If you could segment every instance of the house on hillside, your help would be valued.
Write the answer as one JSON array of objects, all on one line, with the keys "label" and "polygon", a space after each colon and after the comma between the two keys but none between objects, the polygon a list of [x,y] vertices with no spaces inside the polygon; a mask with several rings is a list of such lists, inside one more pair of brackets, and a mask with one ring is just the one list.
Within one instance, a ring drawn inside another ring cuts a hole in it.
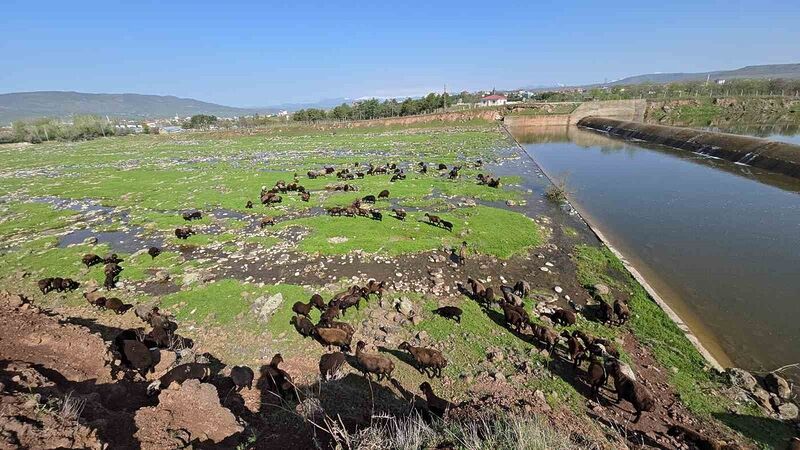
[{"label": "house on hillside", "polygon": [[503,95],[497,94],[492,94],[482,97],[480,100],[480,106],[488,106],[505,105],[507,102],[507,97]]}]

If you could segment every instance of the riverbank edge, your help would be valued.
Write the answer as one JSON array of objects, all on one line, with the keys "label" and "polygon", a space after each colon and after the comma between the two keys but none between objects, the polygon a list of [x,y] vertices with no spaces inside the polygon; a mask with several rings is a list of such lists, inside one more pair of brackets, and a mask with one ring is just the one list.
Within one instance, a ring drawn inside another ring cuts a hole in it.
[{"label": "riverbank edge", "polygon": [[787,143],[740,135],[678,127],[634,122],[596,116],[583,117],[576,123],[579,127],[625,139],[642,141],[722,159],[738,164],[750,166],[800,179],[800,146]]},{"label": "riverbank edge", "polygon": [[[604,234],[589,221],[567,200],[570,206],[581,220],[601,243],[609,249],[621,262],[629,274],[642,286],[649,296],[676,325],[711,367],[721,372],[725,369],[691,330],[683,320],[661,297],[634,265],[618,250],[608,241]],[[501,127],[517,148],[522,154],[528,156],[547,178],[551,184],[555,184],[552,178],[524,148],[503,123]]]}]

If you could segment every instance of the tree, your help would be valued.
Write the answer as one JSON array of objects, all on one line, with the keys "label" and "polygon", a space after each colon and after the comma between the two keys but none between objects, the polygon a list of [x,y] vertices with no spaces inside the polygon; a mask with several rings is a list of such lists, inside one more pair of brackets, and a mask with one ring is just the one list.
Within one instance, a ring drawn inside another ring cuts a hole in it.
[{"label": "tree", "polygon": [[192,129],[201,128],[205,128],[217,123],[218,119],[216,116],[199,114],[200,115],[193,115],[190,120],[188,124],[188,128],[194,128]]}]

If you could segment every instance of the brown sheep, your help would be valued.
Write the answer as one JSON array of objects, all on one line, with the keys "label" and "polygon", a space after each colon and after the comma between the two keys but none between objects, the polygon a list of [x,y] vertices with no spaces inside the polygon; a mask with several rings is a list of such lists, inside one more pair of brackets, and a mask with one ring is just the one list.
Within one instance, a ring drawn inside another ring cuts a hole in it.
[{"label": "brown sheep", "polygon": [[338,329],[345,332],[348,337],[350,341],[355,333],[355,329],[349,324],[345,322],[333,321],[328,322],[321,322],[317,325],[324,328],[333,328]]},{"label": "brown sheep", "polygon": [[294,325],[296,330],[304,337],[309,337],[314,335],[314,330],[315,328],[313,324],[308,318],[301,316],[293,316],[290,320],[290,324]]},{"label": "brown sheep", "polygon": [[556,332],[549,328],[541,325],[535,324],[531,324],[531,328],[534,336],[538,341],[544,344],[546,350],[552,355],[555,353],[555,347],[559,336]]},{"label": "brown sheep", "polygon": [[641,417],[642,412],[649,412],[654,410],[656,405],[653,393],[645,385],[638,381],[630,378],[623,372],[620,364],[618,360],[613,360],[606,364],[607,371],[614,381],[615,390],[617,391],[617,398],[616,403],[620,403],[623,398],[628,401],[634,406],[636,413],[636,417],[632,423],[637,423]]},{"label": "brown sheep", "polygon": [[461,316],[463,312],[460,308],[453,306],[445,306],[437,309],[433,311],[435,313],[445,318],[453,320],[460,324],[461,320]]},{"label": "brown sheep", "polygon": [[370,354],[363,351],[366,345],[363,341],[358,341],[356,348],[356,357],[358,361],[359,369],[363,375],[370,379],[373,373],[378,376],[377,380],[379,381],[383,378],[391,379],[391,376],[394,369],[394,363],[387,357],[377,354]]},{"label": "brown sheep", "polygon": [[124,340],[122,343],[122,351],[123,361],[133,368],[139,371],[143,374],[151,369],[153,365],[153,360],[150,351],[146,345],[137,340]]},{"label": "brown sheep", "polygon": [[365,295],[368,300],[370,295],[375,294],[377,295],[379,299],[383,297],[381,296],[386,292],[385,285],[385,281],[378,282],[375,280],[369,280],[365,288]]},{"label": "brown sheep", "polygon": [[266,382],[267,389],[276,393],[283,397],[294,392],[294,385],[291,376],[284,370],[279,367],[279,364],[284,362],[281,354],[276,354],[273,357],[269,365],[263,366],[261,371],[262,377]]},{"label": "brown sheep", "polygon": [[526,321],[525,317],[510,305],[506,303],[502,303],[501,306],[504,312],[505,321],[508,327],[518,332],[522,332],[524,328],[528,325],[528,321]]},{"label": "brown sheep", "polygon": [[547,315],[554,323],[566,326],[573,325],[576,323],[577,319],[576,315],[573,311],[562,309],[557,309],[552,313]]},{"label": "brown sheep", "polygon": [[590,385],[592,398],[596,401],[598,400],[599,390],[606,384],[608,376],[605,366],[603,363],[593,356],[591,356],[589,365],[586,372],[586,382]]},{"label": "brown sheep", "polygon": [[230,372],[230,377],[234,384],[236,392],[239,392],[245,387],[252,390],[252,385],[254,378],[254,371],[250,367],[244,366],[233,366]]},{"label": "brown sheep", "polygon": [[150,384],[147,389],[148,394],[152,395],[162,388],[168,387],[173,383],[181,384],[188,380],[194,379],[202,381],[209,379],[213,373],[209,364],[197,363],[193,363],[182,364],[175,367],[169,371],[164,375]]},{"label": "brown sheep", "polygon": [[114,311],[118,315],[124,314],[129,309],[133,306],[132,305],[124,304],[119,298],[113,297],[105,300],[105,301],[103,306],[107,309]]},{"label": "brown sheep", "polygon": [[428,382],[424,382],[420,385],[420,389],[425,396],[428,409],[431,413],[439,417],[444,417],[452,406],[450,402],[435,395],[430,384]]},{"label": "brown sheep", "polygon": [[275,224],[275,219],[272,217],[268,216],[261,218],[260,224],[260,228],[264,228],[268,226],[274,226]]},{"label": "brown sheep", "polygon": [[334,346],[345,352],[349,352],[351,347],[352,337],[348,335],[345,331],[335,328],[315,327],[314,334],[322,344],[327,346],[329,350]]},{"label": "brown sheep", "polygon": [[[731,445],[727,444],[722,441],[703,436],[702,434],[683,425],[676,424],[671,426],[666,433],[679,441],[693,444],[698,450],[729,450],[740,449],[743,448],[735,444]],[[795,439],[798,445],[796,447],[790,446],[787,450],[800,450],[800,440]]]},{"label": "brown sheep", "polygon": [[299,315],[308,317],[313,307],[315,307],[321,311],[324,307],[324,303],[321,297],[318,300],[313,297],[308,303],[305,303],[298,301],[293,304],[292,311]]},{"label": "brown sheep", "polygon": [[447,366],[448,362],[440,351],[428,348],[411,346],[408,342],[404,342],[399,345],[398,349],[408,351],[413,357],[416,363],[416,369],[430,377],[428,378],[442,377],[442,369]]},{"label": "brown sheep", "polygon": [[310,298],[310,303],[312,303],[314,307],[318,309],[319,311],[323,311],[326,307],[324,300],[320,294],[316,293]]},{"label": "brown sheep", "polygon": [[176,237],[183,240],[187,239],[191,236],[195,234],[195,233],[191,228],[187,227],[183,227],[181,228],[176,228],[174,231]]},{"label": "brown sheep", "polygon": [[332,353],[321,355],[319,365],[320,374],[324,382],[337,377],[339,373],[346,361],[346,356],[340,352],[336,352]]},{"label": "brown sheep", "polygon": [[373,195],[367,195],[362,198],[362,201],[365,203],[375,203],[376,201],[376,197]]},{"label": "brown sheep", "polygon": [[616,315],[618,324],[620,325],[624,325],[630,317],[630,310],[627,304],[618,300],[616,300],[613,305],[614,311]]},{"label": "brown sheep", "polygon": [[401,208],[393,208],[392,211],[397,219],[404,221],[407,215],[407,213]]},{"label": "brown sheep", "polygon": [[614,318],[614,311],[611,305],[609,305],[606,301],[599,297],[597,297],[598,305],[598,317],[601,323],[606,324],[612,322]]},{"label": "brown sheep", "polygon": [[569,332],[565,330],[561,334],[562,337],[566,338],[567,342],[568,351],[568,355],[573,363],[573,368],[576,369],[580,364],[586,352],[586,349],[584,345],[578,337],[570,334]]},{"label": "brown sheep", "polygon": [[439,216],[433,215],[428,214],[430,213],[426,213],[423,215],[427,218],[428,218],[429,223],[436,225],[438,225],[440,221],[441,220]]},{"label": "brown sheep", "polygon": [[161,254],[161,250],[157,247],[153,246],[148,249],[148,253],[151,257],[151,259],[153,259]]},{"label": "brown sheep", "polygon": [[527,297],[530,294],[531,288],[530,284],[526,281],[522,280],[516,283],[513,289],[515,294],[523,298]]},{"label": "brown sheep", "polygon": [[37,284],[39,289],[41,290],[42,294],[46,294],[51,291],[54,290],[53,283],[53,278],[47,277],[49,278],[45,278],[38,280]]},{"label": "brown sheep", "polygon": [[186,212],[182,214],[182,216],[185,221],[189,221],[202,219],[202,213],[199,211],[193,211],[191,212]]},{"label": "brown sheep", "polygon": [[390,194],[389,190],[383,190],[379,193],[378,197],[379,199],[384,198],[388,198]]},{"label": "brown sheep", "polygon": [[470,277],[466,280],[472,291],[473,299],[480,299],[484,297],[486,289],[484,285],[480,282]]},{"label": "brown sheep", "polygon": [[300,192],[300,195],[301,201],[305,202],[309,202],[311,197],[310,193],[306,192]]},{"label": "brown sheep", "polygon": [[332,301],[325,311],[321,314],[321,321],[328,322],[332,321],[332,320],[341,316],[341,311],[339,307]]},{"label": "brown sheep", "polygon": [[104,307],[106,300],[105,296],[101,293],[97,291],[87,292],[83,294],[88,303],[93,306],[100,307]]},{"label": "brown sheep", "polygon": [[82,257],[82,262],[87,268],[101,263],[103,262],[103,259],[98,256],[99,255],[93,254],[87,254]]}]

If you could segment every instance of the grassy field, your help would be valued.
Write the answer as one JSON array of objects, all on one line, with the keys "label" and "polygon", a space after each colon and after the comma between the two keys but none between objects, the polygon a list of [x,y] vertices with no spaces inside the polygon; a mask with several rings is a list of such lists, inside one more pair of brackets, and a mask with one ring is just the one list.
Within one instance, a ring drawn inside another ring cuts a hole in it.
[{"label": "grassy field", "polygon": [[[715,394],[722,380],[706,371],[704,361],[675,326],[604,248],[582,245],[577,223],[549,227],[550,221],[524,215],[518,208],[504,206],[543,200],[519,188],[520,177],[505,177],[499,190],[475,183],[479,159],[490,166],[511,143],[495,124],[474,122],[456,125],[430,124],[408,127],[318,129],[293,125],[252,134],[234,132],[122,137],[76,143],[0,146],[0,260],[0,288],[22,290],[41,305],[120,326],[141,326],[131,314],[120,317],[87,306],[80,292],[42,296],[35,288],[35,279],[47,276],[73,277],[82,283],[103,282],[103,266],[84,267],[79,260],[85,253],[118,253],[123,259],[122,285],[113,293],[129,303],[156,302],[176,317],[180,332],[226,363],[258,365],[279,351],[297,367],[314,368],[323,347],[298,335],[290,323],[293,303],[319,293],[327,298],[380,272],[400,283],[380,301],[373,299],[344,318],[358,329],[357,337],[369,340],[397,361],[396,379],[404,386],[417,386],[423,378],[395,348],[402,339],[441,348],[450,360],[443,380],[432,380],[435,390],[451,398],[469,398],[471,386],[501,378],[532,391],[541,391],[549,404],[576,412],[585,411],[585,398],[557,364],[530,339],[524,339],[502,326],[502,313],[496,306],[487,308],[450,287],[470,275],[493,273],[495,287],[510,273],[536,281],[534,298],[548,298],[554,285],[575,286],[574,298],[587,297],[583,287],[602,281],[618,291],[629,292],[634,316],[627,327],[611,328],[580,316],[577,324],[558,331],[578,329],[614,340],[632,332],[670,373],[669,381],[690,410],[705,417],[716,417],[732,427],[766,443],[786,430],[775,426],[764,434],[736,416],[722,416],[731,409],[758,416],[755,410],[741,408]],[[387,174],[348,181],[358,192],[331,192],[325,187],[341,183],[334,175],[308,180],[305,172],[328,165],[356,170],[366,163],[396,163],[406,167],[407,179],[391,183]],[[323,208],[346,205],[367,194],[376,195],[385,188],[391,195],[372,206],[383,213],[383,220],[326,216]],[[260,206],[259,191],[281,180],[291,182],[295,177],[312,195],[308,203],[290,191],[276,207]],[[445,255],[464,241],[468,243],[472,274],[450,266]],[[465,311],[461,325],[431,312],[443,304],[457,305]],[[561,267],[545,274],[542,257],[561,252],[569,255]],[[452,181],[434,167],[438,163],[463,165],[460,178]],[[414,305],[415,321],[396,316],[395,303],[408,300]],[[447,290],[430,288],[436,267],[448,269]],[[452,232],[426,223],[424,212],[434,213],[454,224]],[[280,294],[282,300],[266,319],[255,313],[258,306]],[[186,240],[176,239],[173,230],[188,224],[198,233]],[[185,223],[181,211],[202,210],[203,219]],[[405,222],[392,217],[390,210],[401,206],[409,212]],[[264,215],[276,218],[276,226],[262,229],[257,225]],[[143,252],[152,244],[163,248],[155,260]],[[419,160],[431,164],[428,174],[416,173]],[[488,353],[503,352],[503,360],[488,361]],[[532,311],[535,301],[527,298],[525,307]],[[256,204],[254,209],[244,208],[248,199]],[[633,357],[623,352],[622,359],[631,363]]]}]

